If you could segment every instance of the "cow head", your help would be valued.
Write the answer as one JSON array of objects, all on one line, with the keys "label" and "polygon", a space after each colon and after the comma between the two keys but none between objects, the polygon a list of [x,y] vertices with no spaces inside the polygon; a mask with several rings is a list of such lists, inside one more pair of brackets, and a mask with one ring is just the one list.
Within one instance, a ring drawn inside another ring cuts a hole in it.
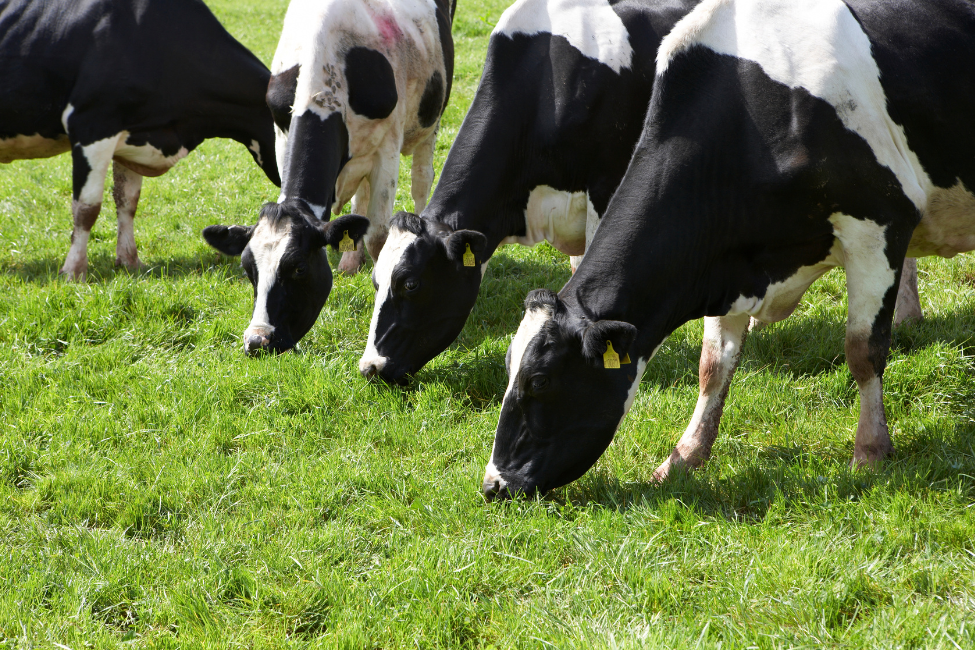
[{"label": "cow head", "polygon": [[459,335],[475,302],[482,276],[487,244],[484,234],[469,230],[452,231],[446,226],[402,211],[392,218],[388,237],[373,270],[373,282],[377,292],[367,347],[360,361],[359,370],[367,379],[376,376],[391,382],[400,382],[445,349]]},{"label": "cow head", "polygon": [[281,203],[269,203],[262,207],[257,225],[251,227],[212,225],[203,230],[203,238],[213,247],[224,254],[241,257],[241,263],[254,288],[253,317],[243,336],[245,352],[252,354],[267,351],[280,353],[291,349],[310,330],[326,301],[332,286],[332,275],[325,249],[328,244],[337,249],[346,236],[357,243],[368,229],[368,218],[356,215],[347,215],[328,222],[317,220],[298,200]]},{"label": "cow head", "polygon": [[[646,362],[635,358],[636,327],[625,322],[606,320],[592,322],[581,316],[572,314],[553,292],[544,289],[532,292],[526,300],[526,314],[509,347],[506,362],[509,377],[490,461],[487,466],[482,487],[487,497],[509,497],[517,494],[534,495],[564,485],[580,477],[595,463],[610,443],[635,394]],[[609,343],[623,363],[617,368],[608,367],[605,357]],[[631,352],[636,362],[626,363]]]}]

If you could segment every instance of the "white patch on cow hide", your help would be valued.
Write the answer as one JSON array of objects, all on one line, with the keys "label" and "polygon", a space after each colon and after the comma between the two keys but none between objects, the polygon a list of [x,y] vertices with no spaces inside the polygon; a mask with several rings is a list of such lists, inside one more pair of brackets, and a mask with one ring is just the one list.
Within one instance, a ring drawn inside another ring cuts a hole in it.
[{"label": "white patch on cow hide", "polygon": [[254,153],[255,159],[259,166],[263,167],[263,161],[260,148],[260,144],[256,139],[252,139],[252,141],[248,148],[250,150]]},{"label": "white patch on cow hide", "polygon": [[525,236],[511,236],[504,239],[501,244],[517,244],[532,246],[543,241],[547,241],[558,250],[568,255],[580,255],[585,252],[587,219],[590,203],[586,192],[578,192],[572,193],[558,190],[546,185],[541,185],[531,191],[525,211]]},{"label": "white patch on cow hide", "polygon": [[75,109],[73,105],[69,103],[63,111],[62,113],[61,122],[66,132],[70,133],[68,126],[68,122]]},{"label": "white patch on cow hide", "polygon": [[844,125],[867,141],[878,161],[896,175],[906,196],[922,211],[925,207],[932,183],[908,143],[903,128],[892,120],[886,110],[886,97],[880,82],[880,71],[872,56],[870,41],[847,6],[839,0],[705,0],[679,22],[663,40],[657,54],[657,76],[662,76],[675,56],[695,45],[757,63],[772,80],[792,88],[802,88],[833,106]]},{"label": "white patch on cow hide", "polygon": [[513,388],[519,372],[524,353],[530,343],[537,335],[545,324],[554,317],[554,309],[546,304],[527,311],[510,345],[511,352],[509,369],[509,380],[504,399],[509,395]]},{"label": "white patch on cow hide", "polygon": [[119,139],[119,143],[114,151],[114,157],[125,162],[138,173],[145,176],[160,176],[174,166],[189,153],[187,147],[181,147],[174,155],[166,155],[159,149],[150,144],[136,145],[128,144],[129,132],[123,131]]},{"label": "white patch on cow hide", "polygon": [[[636,373],[635,377],[628,391],[627,397],[624,406],[623,413],[617,425],[617,430],[621,425],[623,420],[626,416],[631,408],[637,393],[646,367],[649,359],[643,358],[638,358],[635,369]],[[652,358],[659,346],[658,346],[651,355]]]},{"label": "white patch on cow hide", "polygon": [[833,225],[834,234],[842,248],[843,265],[846,269],[849,306],[847,333],[865,334],[869,333],[883,305],[884,296],[895,283],[896,269],[891,268],[886,253],[886,227],[866,219],[860,219],[836,212],[828,219]]},{"label": "white patch on cow hide", "polygon": [[615,13],[607,0],[518,0],[502,14],[492,34],[502,34],[510,37],[518,33],[529,35],[548,33],[564,37],[569,43],[587,57],[598,61],[613,69],[617,73],[631,66],[633,52],[629,42],[629,35],[620,17]]},{"label": "white patch on cow hide", "polygon": [[379,354],[375,344],[376,332],[378,325],[379,314],[390,292],[392,273],[403,257],[408,247],[417,239],[417,235],[409,231],[394,227],[390,230],[385,244],[375,264],[373,274],[377,285],[376,298],[366,348],[360,360],[360,372],[370,364],[376,365],[377,370],[381,370],[387,360]]},{"label": "white patch on cow hide", "polygon": [[267,309],[268,295],[276,280],[281,261],[290,244],[291,236],[291,220],[273,225],[268,219],[260,219],[248,244],[253,256],[258,275],[258,280],[255,295],[254,308],[251,321],[243,336],[245,344],[250,336],[257,335],[269,338],[274,331],[274,327],[270,324]]}]

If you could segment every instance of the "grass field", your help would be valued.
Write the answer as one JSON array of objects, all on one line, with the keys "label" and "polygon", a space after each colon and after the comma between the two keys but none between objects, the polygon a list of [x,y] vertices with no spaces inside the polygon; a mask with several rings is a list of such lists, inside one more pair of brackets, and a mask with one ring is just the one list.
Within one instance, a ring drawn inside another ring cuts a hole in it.
[{"label": "grass field", "polygon": [[[135,230],[142,258],[151,268],[137,276],[113,269],[115,226],[110,202],[93,233],[88,284],[67,284],[56,275],[70,242],[70,169],[68,157],[0,166],[0,648],[516,648],[975,647],[975,257],[920,262],[925,322],[897,330],[886,382],[887,408],[897,452],[878,472],[850,472],[857,394],[843,357],[844,275],[835,270],[814,286],[796,315],[749,338],[712,460],[703,470],[654,487],[650,474],[672,449],[694,407],[702,326],[692,322],[674,334],[650,365],[631,413],[609,451],[584,478],[543,500],[487,505],[478,492],[505,386],[504,353],[530,288],[559,288],[569,276],[567,259],[549,247],[503,250],[493,259],[478,305],[458,342],[403,389],[369,384],[355,370],[367,336],[374,294],[367,274],[338,279],[325,311],[296,354],[252,360],[242,356],[239,337],[249,318],[252,290],[235,260],[219,259],[198,234],[209,223],[253,223],[259,205],[277,194],[240,145],[210,140],[163,178],[146,180]],[[507,3],[503,0],[460,0],[455,27],[457,74],[438,149],[438,169],[476,88],[490,28]],[[237,37],[269,63],[287,4],[281,0],[210,0],[211,7]],[[412,208],[404,172],[397,207]]]}]

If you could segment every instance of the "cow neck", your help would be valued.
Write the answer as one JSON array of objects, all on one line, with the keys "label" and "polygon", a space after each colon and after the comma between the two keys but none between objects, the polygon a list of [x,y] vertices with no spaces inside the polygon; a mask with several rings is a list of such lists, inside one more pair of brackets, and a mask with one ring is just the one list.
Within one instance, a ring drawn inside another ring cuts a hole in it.
[{"label": "cow neck", "polygon": [[[629,185],[625,179],[611,202],[582,264],[559,294],[571,314],[592,322],[599,320],[618,320],[630,323],[639,329],[635,350],[640,357],[647,358],[677,328],[691,320],[727,311],[728,282],[717,282],[708,254],[702,254],[702,243],[710,240],[705,224],[692,213],[678,210],[680,199],[655,197],[657,181],[646,182],[646,169],[637,164],[630,167],[644,173],[627,174],[634,182]],[[646,212],[649,205],[655,206],[652,213]]]}]

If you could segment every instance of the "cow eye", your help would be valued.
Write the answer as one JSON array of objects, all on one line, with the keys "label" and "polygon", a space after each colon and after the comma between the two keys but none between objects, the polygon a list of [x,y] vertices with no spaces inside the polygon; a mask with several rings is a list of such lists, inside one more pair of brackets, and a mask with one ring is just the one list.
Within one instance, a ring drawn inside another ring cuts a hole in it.
[{"label": "cow eye", "polygon": [[548,385],[549,381],[548,377],[541,375],[534,375],[530,380],[530,387],[532,392],[538,392],[545,389]]},{"label": "cow eye", "polygon": [[410,292],[414,291],[418,288],[419,284],[417,280],[413,278],[409,278],[404,282],[404,286],[405,290]]},{"label": "cow eye", "polygon": [[294,268],[293,272],[293,276],[297,278],[302,276],[307,272],[307,268],[304,264],[300,264]]}]

